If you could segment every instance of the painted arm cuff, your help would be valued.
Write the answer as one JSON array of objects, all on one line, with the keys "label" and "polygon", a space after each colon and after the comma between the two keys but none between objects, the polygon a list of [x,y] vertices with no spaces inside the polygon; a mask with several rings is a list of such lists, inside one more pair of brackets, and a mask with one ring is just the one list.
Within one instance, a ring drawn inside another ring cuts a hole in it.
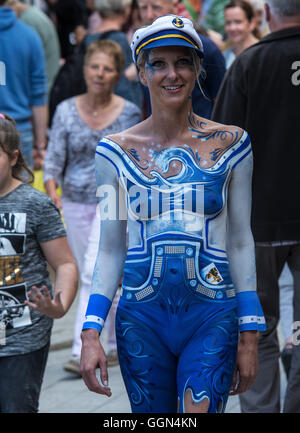
[{"label": "painted arm cuff", "polygon": [[251,330],[262,331],[266,330],[266,324],[262,308],[256,291],[237,292],[238,311],[239,323],[239,331],[241,332]]},{"label": "painted arm cuff", "polygon": [[92,294],[90,296],[84,321],[83,325],[82,330],[89,329],[96,329],[100,334],[103,328],[104,323],[110,309],[112,302],[106,297],[102,295],[98,294]]}]

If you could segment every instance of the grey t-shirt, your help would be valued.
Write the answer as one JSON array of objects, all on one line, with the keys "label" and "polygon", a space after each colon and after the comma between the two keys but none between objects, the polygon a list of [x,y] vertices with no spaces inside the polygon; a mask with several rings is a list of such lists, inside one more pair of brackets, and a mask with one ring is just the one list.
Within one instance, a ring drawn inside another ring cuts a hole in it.
[{"label": "grey t-shirt", "polygon": [[47,266],[47,262],[41,249],[40,244],[66,235],[59,211],[48,196],[28,185],[22,184],[0,199],[0,328],[0,357],[29,353],[45,346],[49,342],[53,320],[40,313],[29,308],[24,302],[28,297],[27,293],[33,285],[40,287],[44,284],[52,290]]}]

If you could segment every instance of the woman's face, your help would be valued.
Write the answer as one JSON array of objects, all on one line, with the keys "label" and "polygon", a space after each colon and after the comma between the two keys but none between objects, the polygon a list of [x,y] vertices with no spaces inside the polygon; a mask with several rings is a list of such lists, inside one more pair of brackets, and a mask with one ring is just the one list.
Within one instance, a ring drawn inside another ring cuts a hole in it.
[{"label": "woman's face", "polygon": [[103,52],[98,51],[92,54],[88,62],[84,68],[84,74],[88,92],[95,94],[108,94],[113,92],[114,88],[118,81],[119,77],[118,71],[117,71],[114,59],[113,57]]},{"label": "woman's face", "polygon": [[233,7],[225,10],[225,31],[229,39],[233,44],[237,44],[242,42],[247,39],[247,38],[251,33],[254,29],[254,19],[250,23],[244,11],[244,10],[239,7]]},{"label": "woman's face", "polygon": [[145,65],[140,68],[140,77],[144,85],[148,86],[151,97],[151,100],[157,99],[165,103],[178,104],[184,103],[192,93],[197,75],[190,51],[184,47],[161,47],[150,50]]}]

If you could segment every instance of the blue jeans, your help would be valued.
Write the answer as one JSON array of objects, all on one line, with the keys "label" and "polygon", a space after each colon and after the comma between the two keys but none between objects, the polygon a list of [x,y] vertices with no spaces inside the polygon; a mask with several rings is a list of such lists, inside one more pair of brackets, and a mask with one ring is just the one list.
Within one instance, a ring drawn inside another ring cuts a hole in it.
[{"label": "blue jeans", "polygon": [[31,169],[33,169],[34,164],[33,157],[33,145],[34,139],[32,130],[26,130],[24,131],[19,131],[21,143],[21,151],[24,158],[26,162]]},{"label": "blue jeans", "polygon": [[0,413],[38,413],[39,397],[50,345],[49,343],[44,347],[36,351],[27,354],[3,357],[0,357]]}]

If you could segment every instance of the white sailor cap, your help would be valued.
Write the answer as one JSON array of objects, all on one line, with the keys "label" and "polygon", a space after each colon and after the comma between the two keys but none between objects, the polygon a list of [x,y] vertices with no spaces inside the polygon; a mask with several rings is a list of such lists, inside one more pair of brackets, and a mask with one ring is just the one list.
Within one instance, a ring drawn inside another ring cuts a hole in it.
[{"label": "white sailor cap", "polygon": [[159,47],[174,46],[183,46],[195,49],[199,57],[203,58],[203,46],[200,38],[193,25],[192,21],[187,18],[175,15],[166,15],[155,19],[151,25],[142,27],[134,33],[131,45],[133,59],[136,64],[137,60],[137,57],[142,50],[150,49]]}]

